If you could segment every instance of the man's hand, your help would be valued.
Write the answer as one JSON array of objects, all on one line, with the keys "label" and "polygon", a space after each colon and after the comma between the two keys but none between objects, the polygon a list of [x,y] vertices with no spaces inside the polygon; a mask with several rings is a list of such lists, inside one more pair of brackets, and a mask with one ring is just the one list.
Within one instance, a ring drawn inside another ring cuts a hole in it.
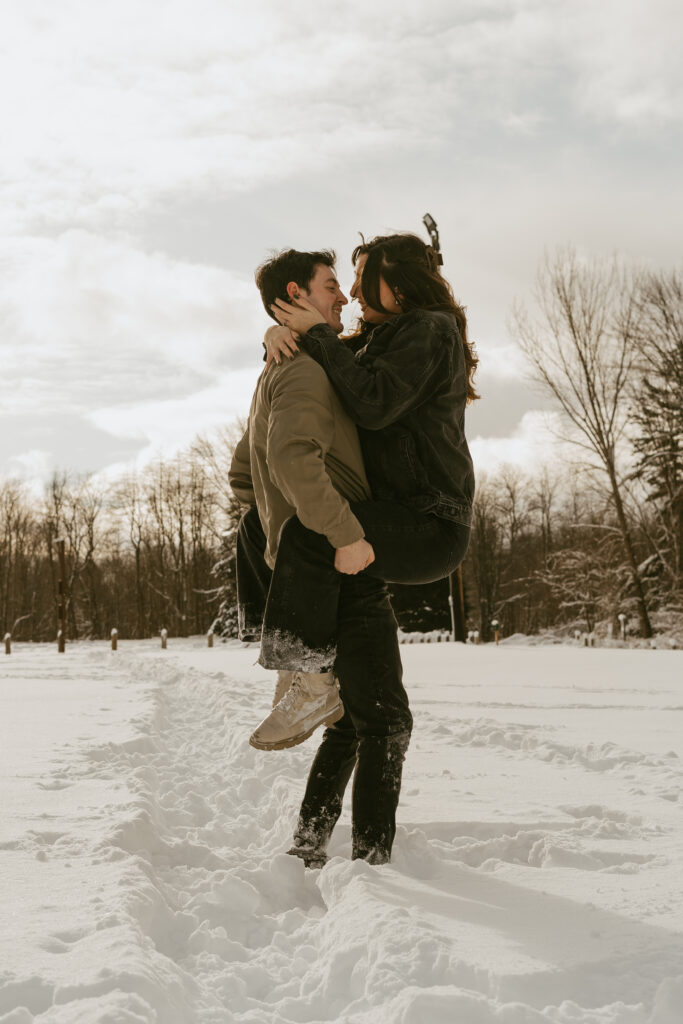
[{"label": "man's hand", "polygon": [[375,559],[374,549],[364,538],[353,543],[336,549],[334,565],[337,571],[344,574],[357,574],[371,564]]}]

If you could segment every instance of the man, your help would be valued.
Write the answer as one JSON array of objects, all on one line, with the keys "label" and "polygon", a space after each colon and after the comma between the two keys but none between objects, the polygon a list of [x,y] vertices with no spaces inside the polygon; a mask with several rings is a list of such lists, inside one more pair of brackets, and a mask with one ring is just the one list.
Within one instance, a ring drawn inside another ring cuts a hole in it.
[{"label": "man", "polygon": [[[257,506],[243,518],[238,535],[237,568],[240,636],[247,638],[259,633],[269,578],[261,559],[272,570],[279,536],[284,523],[294,514],[307,527],[326,537],[341,557],[353,558],[365,533],[346,500],[366,501],[370,496],[356,429],[343,409],[324,371],[306,355],[261,375],[252,401],[248,430],[236,449],[230,473],[231,486],[242,502]],[[290,658],[291,671],[279,674],[275,705],[292,684],[295,688],[284,708],[277,707],[253,734],[250,743],[261,749],[276,749],[301,743],[320,723],[330,723],[343,714],[333,671],[319,671],[298,642],[293,644],[288,636],[278,636],[277,645]],[[303,292],[337,332],[342,331],[341,309],[347,301],[335,277],[333,253],[299,253],[289,250],[258,268],[256,279],[265,304],[284,292],[293,301]],[[293,670],[304,666],[312,668],[293,677]],[[261,526],[266,540],[265,550],[261,551]]]},{"label": "man", "polygon": [[[240,638],[255,639],[260,632],[280,531],[300,524],[324,536],[335,551],[335,564],[342,575],[335,672],[323,672],[288,636],[268,637],[285,654],[291,670],[279,673],[273,710],[249,739],[259,749],[278,749],[301,742],[321,723],[329,725],[311,770],[292,850],[312,867],[324,863],[326,846],[341,809],[344,791],[358,758],[353,810],[353,854],[378,862],[387,860],[395,829],[395,812],[400,786],[400,770],[412,722],[402,681],[395,621],[384,582],[357,573],[375,557],[348,502],[368,500],[370,495],[355,427],[343,409],[323,369],[304,353],[261,374],[252,402],[247,433],[237,446],[229,478],[235,495],[250,508],[240,523],[236,550]],[[277,297],[292,301],[304,294],[337,333],[342,331],[340,312],[346,301],[334,273],[334,253],[300,253],[288,250],[258,268],[256,279],[267,313]],[[388,751],[396,771],[384,771]],[[339,678],[346,714],[339,698],[335,677]]]}]

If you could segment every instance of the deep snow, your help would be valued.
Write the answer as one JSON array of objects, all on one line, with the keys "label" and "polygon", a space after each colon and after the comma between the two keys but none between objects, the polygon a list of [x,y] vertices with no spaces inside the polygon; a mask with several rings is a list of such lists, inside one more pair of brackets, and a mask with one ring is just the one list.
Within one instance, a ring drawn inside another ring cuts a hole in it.
[{"label": "deep snow", "polygon": [[285,854],[317,737],[290,751],[262,753],[249,748],[246,737],[270,704],[272,675],[255,664],[256,650],[236,644],[207,649],[196,640],[171,642],[164,653],[153,642],[122,644],[115,654],[101,644],[74,645],[60,656],[53,647],[20,645],[0,662],[0,786],[0,1024],[228,1024],[335,1021],[362,1024],[675,1024],[683,1022],[683,825],[682,768],[683,656],[678,652],[549,647],[418,645],[401,648],[417,727],[407,759],[393,864],[379,868],[350,860],[348,810],[333,837],[330,864],[315,872]]}]

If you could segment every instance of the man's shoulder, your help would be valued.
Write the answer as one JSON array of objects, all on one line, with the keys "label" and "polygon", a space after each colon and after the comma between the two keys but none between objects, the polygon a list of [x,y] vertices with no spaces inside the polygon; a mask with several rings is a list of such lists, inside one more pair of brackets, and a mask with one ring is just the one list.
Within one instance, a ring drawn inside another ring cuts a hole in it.
[{"label": "man's shoulder", "polygon": [[291,388],[301,389],[308,388],[317,393],[327,393],[332,391],[332,386],[324,369],[307,353],[301,351],[292,359],[284,359],[279,366],[273,364],[267,374],[262,377],[263,384],[268,388],[271,394],[281,393]]}]

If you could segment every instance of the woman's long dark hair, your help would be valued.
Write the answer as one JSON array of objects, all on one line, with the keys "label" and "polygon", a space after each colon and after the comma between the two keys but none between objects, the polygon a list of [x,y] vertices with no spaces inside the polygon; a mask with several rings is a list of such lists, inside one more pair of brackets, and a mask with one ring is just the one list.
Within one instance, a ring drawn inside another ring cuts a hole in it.
[{"label": "woman's long dark hair", "polygon": [[463,345],[467,378],[467,403],[480,397],[474,389],[473,378],[479,360],[468,339],[465,309],[455,300],[450,284],[440,273],[438,256],[433,247],[426,244],[415,234],[403,233],[385,236],[378,236],[356,247],[351,255],[354,266],[360,256],[366,255],[367,259],[362,272],[362,291],[366,303],[376,311],[395,315],[395,310],[387,310],[382,306],[380,298],[380,277],[398,297],[402,312],[408,312],[415,309],[449,312],[454,315]]}]

